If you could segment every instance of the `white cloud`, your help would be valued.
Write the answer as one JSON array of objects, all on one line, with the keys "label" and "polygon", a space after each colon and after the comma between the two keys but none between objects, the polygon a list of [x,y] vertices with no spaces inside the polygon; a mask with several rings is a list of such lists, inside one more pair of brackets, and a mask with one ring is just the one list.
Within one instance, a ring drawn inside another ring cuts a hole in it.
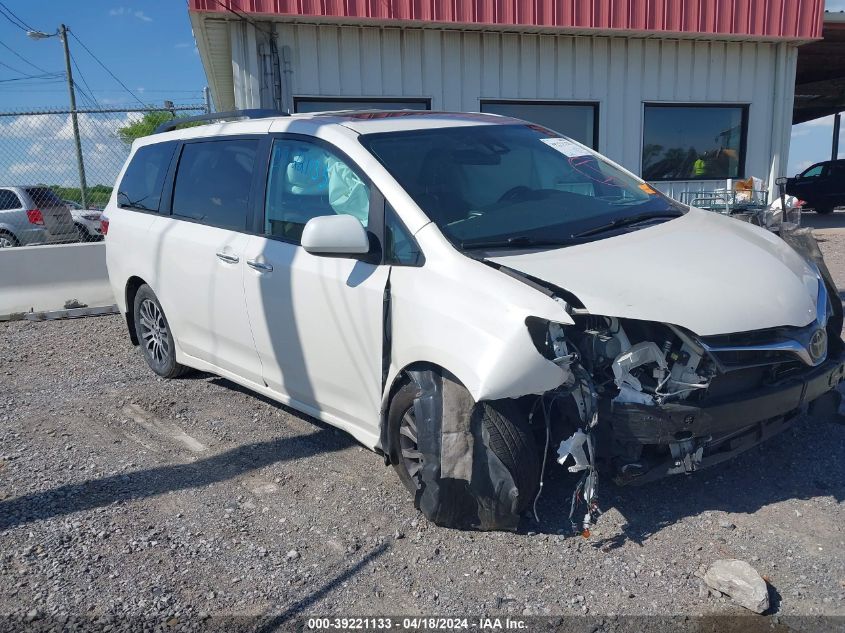
[{"label": "white cloud", "polygon": [[114,17],[123,16],[133,17],[144,22],[152,22],[153,19],[140,10],[135,10],[124,7],[118,7],[110,10],[109,15]]},{"label": "white cloud", "polygon": [[188,48],[192,46],[193,46],[193,44],[189,42],[179,42],[174,45],[174,47],[178,49],[181,48]]},{"label": "white cloud", "polygon": [[[75,146],[70,115],[66,114],[49,114],[34,116],[23,116],[0,119],[0,173],[7,174],[12,184],[44,183],[76,186],[78,181]],[[130,147],[118,138],[117,132],[119,128],[139,119],[142,115],[138,113],[78,114],[80,133],[88,184],[112,184],[128,153]]]}]

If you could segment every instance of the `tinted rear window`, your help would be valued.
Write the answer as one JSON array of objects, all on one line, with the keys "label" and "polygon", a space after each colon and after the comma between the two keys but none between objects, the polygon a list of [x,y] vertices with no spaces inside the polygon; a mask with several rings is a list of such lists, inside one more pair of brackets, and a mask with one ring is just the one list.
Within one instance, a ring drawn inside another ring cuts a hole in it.
[{"label": "tinted rear window", "polygon": [[50,189],[46,187],[34,187],[26,189],[26,192],[33,201],[36,206],[52,207],[59,206],[66,206],[64,202]]},{"label": "tinted rear window", "polygon": [[13,191],[7,190],[0,190],[0,210],[20,209],[22,205],[17,195]]},{"label": "tinted rear window", "polygon": [[206,141],[187,144],[183,147],[175,180],[172,207],[173,215],[188,218],[213,226],[236,230],[246,230],[249,211],[249,199],[254,165],[259,141],[250,139],[233,139],[229,140]]},{"label": "tinted rear window", "polygon": [[148,211],[158,212],[164,182],[176,144],[172,142],[165,142],[141,147],[135,153],[118,188],[117,201],[119,207]]}]

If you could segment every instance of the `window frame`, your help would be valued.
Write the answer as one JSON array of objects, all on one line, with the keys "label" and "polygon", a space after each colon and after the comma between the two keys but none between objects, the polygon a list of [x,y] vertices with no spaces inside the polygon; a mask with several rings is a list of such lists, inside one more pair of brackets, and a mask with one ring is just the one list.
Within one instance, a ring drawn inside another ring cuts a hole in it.
[{"label": "window frame", "polygon": [[313,144],[331,152],[340,159],[369,187],[370,201],[366,231],[371,240],[371,251],[365,254],[345,256],[354,259],[359,259],[368,263],[383,264],[385,256],[384,249],[385,238],[384,234],[385,202],[384,196],[366,172],[340,148],[330,142],[318,137],[297,133],[278,132],[266,134],[268,141],[263,164],[259,170],[263,176],[255,192],[254,218],[251,230],[255,235],[301,248],[301,242],[278,236],[266,234],[264,230],[265,222],[266,201],[273,147],[276,141],[295,141]]},{"label": "window frame", "polygon": [[741,109],[741,133],[737,173],[733,176],[718,177],[708,176],[665,179],[649,179],[648,182],[675,182],[698,181],[722,181],[729,178],[734,179],[742,179],[746,177],[746,160],[747,152],[750,103],[722,102],[662,102],[644,101],[641,113],[641,137],[639,157],[639,177],[645,179],[643,168],[643,152],[645,145],[645,128],[646,108],[680,108]]},{"label": "window frame", "polygon": [[[512,99],[490,98],[492,99],[481,98],[479,101],[479,112],[485,113],[483,109],[484,105],[520,105],[561,106],[591,106],[593,109],[593,133],[592,144],[589,148],[599,153],[600,129],[600,110],[601,102],[593,100],[556,100]],[[559,134],[564,134],[557,130],[551,130]],[[488,111],[486,114],[495,114]]]},{"label": "window frame", "polygon": [[[267,134],[237,134],[235,135],[225,135],[201,137],[179,140],[166,176],[158,214],[180,221],[188,222],[222,230],[248,234],[253,234],[252,228],[255,224],[257,183],[264,172],[270,145]],[[228,141],[231,140],[256,140],[258,143],[247,205],[247,215],[244,229],[236,229],[229,227],[222,227],[199,220],[174,214],[172,206],[177,174],[183,151],[185,146],[199,143]]]},{"label": "window frame", "polygon": [[[180,151],[180,142],[175,140],[169,140],[158,143],[149,143],[140,147],[133,153],[129,163],[120,180],[115,188],[115,203],[118,208],[135,212],[156,215],[168,215],[164,211],[165,198],[167,197],[169,182],[169,178],[173,169],[176,158]],[[139,151],[146,148],[156,146],[166,145],[169,144],[173,146],[170,159],[162,183],[162,189],[159,201],[159,207],[157,211],[135,207],[130,205],[121,205],[118,199],[119,195],[120,186],[126,176],[126,172]]]},{"label": "window frame", "polygon": [[358,102],[361,103],[388,103],[403,102],[423,104],[425,106],[422,111],[431,111],[432,99],[429,97],[393,97],[377,96],[369,97],[357,95],[348,97],[338,96],[308,95],[298,95],[293,97],[293,109],[294,113],[299,113],[298,105],[302,102],[321,102],[329,104],[334,103]]},{"label": "window frame", "polygon": [[[812,165],[808,167],[802,172],[797,175],[802,179],[819,178],[825,177],[830,170],[831,166],[829,161],[822,161]],[[804,174],[809,171],[819,166],[821,169],[818,175],[814,176],[808,176]]]},{"label": "window frame", "polygon": [[20,195],[17,192],[10,188],[0,188],[0,193],[6,192],[12,196],[17,200],[17,206],[9,208],[0,208],[0,211],[12,211],[24,209],[24,205]]},{"label": "window frame", "polygon": [[[424,266],[426,262],[425,254],[414,234],[409,230],[397,211],[394,206],[384,199],[383,210],[383,236],[382,243],[383,259],[382,263],[386,265],[413,268],[419,268]],[[406,263],[393,260],[388,262],[389,256],[386,247],[387,243],[388,221],[388,213],[391,212],[399,226],[408,236],[410,241],[417,249],[419,253],[418,261],[414,263]]]}]

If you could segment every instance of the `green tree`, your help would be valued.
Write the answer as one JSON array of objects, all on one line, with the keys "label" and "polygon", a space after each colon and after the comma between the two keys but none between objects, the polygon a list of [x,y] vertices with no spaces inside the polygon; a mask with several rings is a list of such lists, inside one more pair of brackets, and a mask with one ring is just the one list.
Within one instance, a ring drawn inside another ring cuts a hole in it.
[{"label": "green tree", "polygon": [[120,139],[127,144],[131,144],[135,139],[152,134],[160,124],[170,121],[174,118],[185,118],[185,115],[176,115],[164,109],[159,111],[152,111],[144,113],[142,118],[118,129],[117,134]]}]

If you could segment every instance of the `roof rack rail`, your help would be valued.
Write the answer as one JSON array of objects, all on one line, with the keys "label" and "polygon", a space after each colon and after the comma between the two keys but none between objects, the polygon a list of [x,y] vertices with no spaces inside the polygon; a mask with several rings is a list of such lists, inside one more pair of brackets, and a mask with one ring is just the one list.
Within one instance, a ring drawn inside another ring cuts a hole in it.
[{"label": "roof rack rail", "polygon": [[228,120],[241,118],[250,119],[256,119],[283,116],[289,116],[289,114],[277,110],[269,109],[244,109],[224,112],[216,112],[193,116],[185,117],[176,117],[159,125],[153,133],[156,134],[173,130],[178,126],[187,123],[206,121]]}]

